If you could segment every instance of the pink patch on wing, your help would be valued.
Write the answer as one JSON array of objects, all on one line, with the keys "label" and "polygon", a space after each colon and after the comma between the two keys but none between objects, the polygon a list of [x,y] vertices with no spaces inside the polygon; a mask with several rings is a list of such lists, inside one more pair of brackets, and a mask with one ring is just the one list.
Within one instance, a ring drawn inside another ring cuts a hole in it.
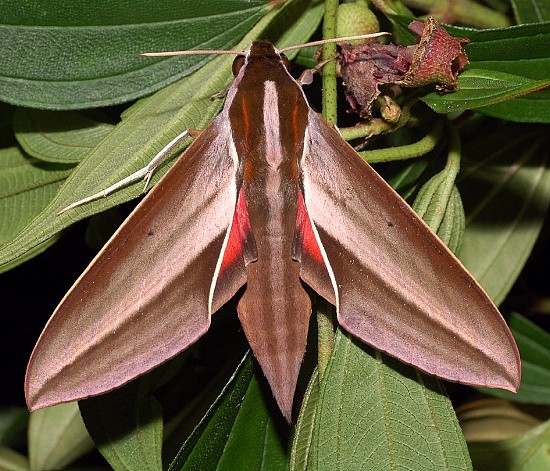
[{"label": "pink patch on wing", "polygon": [[247,257],[245,253],[247,242],[250,238],[251,234],[251,228],[250,221],[243,189],[241,188],[239,192],[229,237],[220,269],[220,274],[235,263]]},{"label": "pink patch on wing", "polygon": [[324,267],[325,263],[323,257],[313,230],[309,215],[307,211],[302,193],[299,192],[298,197],[297,220],[296,225],[301,243],[302,255],[319,264]]}]

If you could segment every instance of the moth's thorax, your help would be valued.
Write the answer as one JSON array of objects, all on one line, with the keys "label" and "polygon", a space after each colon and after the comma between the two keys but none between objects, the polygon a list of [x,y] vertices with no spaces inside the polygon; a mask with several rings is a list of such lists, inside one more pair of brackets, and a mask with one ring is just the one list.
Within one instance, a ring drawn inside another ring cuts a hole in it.
[{"label": "moth's thorax", "polygon": [[244,66],[236,80],[238,86],[229,106],[228,115],[231,123],[232,135],[238,155],[245,168],[244,179],[249,181],[270,170],[289,171],[296,177],[296,161],[302,154],[309,107],[300,86],[289,74],[278,53],[270,43],[260,41],[253,44]]}]

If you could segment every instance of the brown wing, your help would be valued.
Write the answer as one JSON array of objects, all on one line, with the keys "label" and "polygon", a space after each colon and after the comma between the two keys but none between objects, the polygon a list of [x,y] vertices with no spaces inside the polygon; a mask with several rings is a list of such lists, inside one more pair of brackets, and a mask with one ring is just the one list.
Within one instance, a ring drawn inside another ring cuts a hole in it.
[{"label": "brown wing", "polygon": [[[234,257],[225,261],[226,272],[220,273],[224,250],[227,244],[237,198],[235,167],[231,151],[227,120],[221,116],[209,125],[166,175],[143,200],[97,256],[61,302],[46,326],[31,356],[26,375],[26,396],[30,410],[58,403],[81,399],[108,391],[124,384],[169,359],[196,341],[209,327],[211,313],[218,308],[246,281],[243,261]],[[218,274],[224,285],[215,291]]]},{"label": "brown wing", "polygon": [[[516,390],[520,381],[520,359],[514,340],[503,318],[483,290],[457,259],[389,185],[342,140],[337,131],[310,112],[309,147],[301,162],[301,168],[306,206],[332,281],[340,325],[363,341],[424,371],[449,380],[468,384]],[[314,286],[319,277],[310,270],[303,270],[302,279]]]}]

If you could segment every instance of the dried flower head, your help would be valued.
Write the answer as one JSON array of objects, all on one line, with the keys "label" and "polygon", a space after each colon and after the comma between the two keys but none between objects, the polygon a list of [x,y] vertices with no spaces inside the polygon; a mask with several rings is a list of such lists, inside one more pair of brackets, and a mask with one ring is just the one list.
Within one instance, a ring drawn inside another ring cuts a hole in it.
[{"label": "dried flower head", "polygon": [[371,117],[373,104],[382,91],[389,93],[388,89],[396,85],[403,87],[418,87],[435,83],[438,90],[457,90],[457,74],[468,62],[463,46],[469,39],[450,36],[445,29],[438,25],[436,20],[430,16],[424,24],[415,20],[408,27],[420,38],[417,45],[407,47],[391,44],[385,45],[373,43],[356,45],[341,45],[340,53],[341,74],[346,85],[346,95],[352,109],[367,118]]},{"label": "dried flower head", "polygon": [[437,88],[441,90],[457,90],[457,74],[469,62],[463,47],[470,41],[466,38],[450,36],[446,30],[438,24],[434,17],[429,17],[424,24],[416,20],[411,23],[408,28],[418,36],[419,42],[415,47],[413,60],[409,69],[403,78],[398,84],[409,87],[418,87],[429,84],[435,83]]}]

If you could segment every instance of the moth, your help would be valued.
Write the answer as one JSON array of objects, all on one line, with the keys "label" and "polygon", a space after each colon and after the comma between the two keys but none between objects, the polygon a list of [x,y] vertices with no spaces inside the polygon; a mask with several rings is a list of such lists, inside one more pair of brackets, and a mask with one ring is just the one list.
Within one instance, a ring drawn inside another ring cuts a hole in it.
[{"label": "moth", "polygon": [[63,402],[83,399],[117,388],[182,352],[207,332],[212,315],[244,286],[237,308],[242,327],[284,416],[290,422],[295,388],[305,350],[312,305],[309,288],[336,306],[338,324],[362,341],[428,373],[465,384],[517,390],[520,380],[520,361],[516,344],[501,314],[474,278],[398,194],[309,105],[299,83],[289,74],[287,58],[266,40],[253,42],[234,62],[236,77],[228,91],[222,113],[207,126],[110,239],[59,304],[40,337],[30,359],[25,384],[27,403],[31,410]]}]

